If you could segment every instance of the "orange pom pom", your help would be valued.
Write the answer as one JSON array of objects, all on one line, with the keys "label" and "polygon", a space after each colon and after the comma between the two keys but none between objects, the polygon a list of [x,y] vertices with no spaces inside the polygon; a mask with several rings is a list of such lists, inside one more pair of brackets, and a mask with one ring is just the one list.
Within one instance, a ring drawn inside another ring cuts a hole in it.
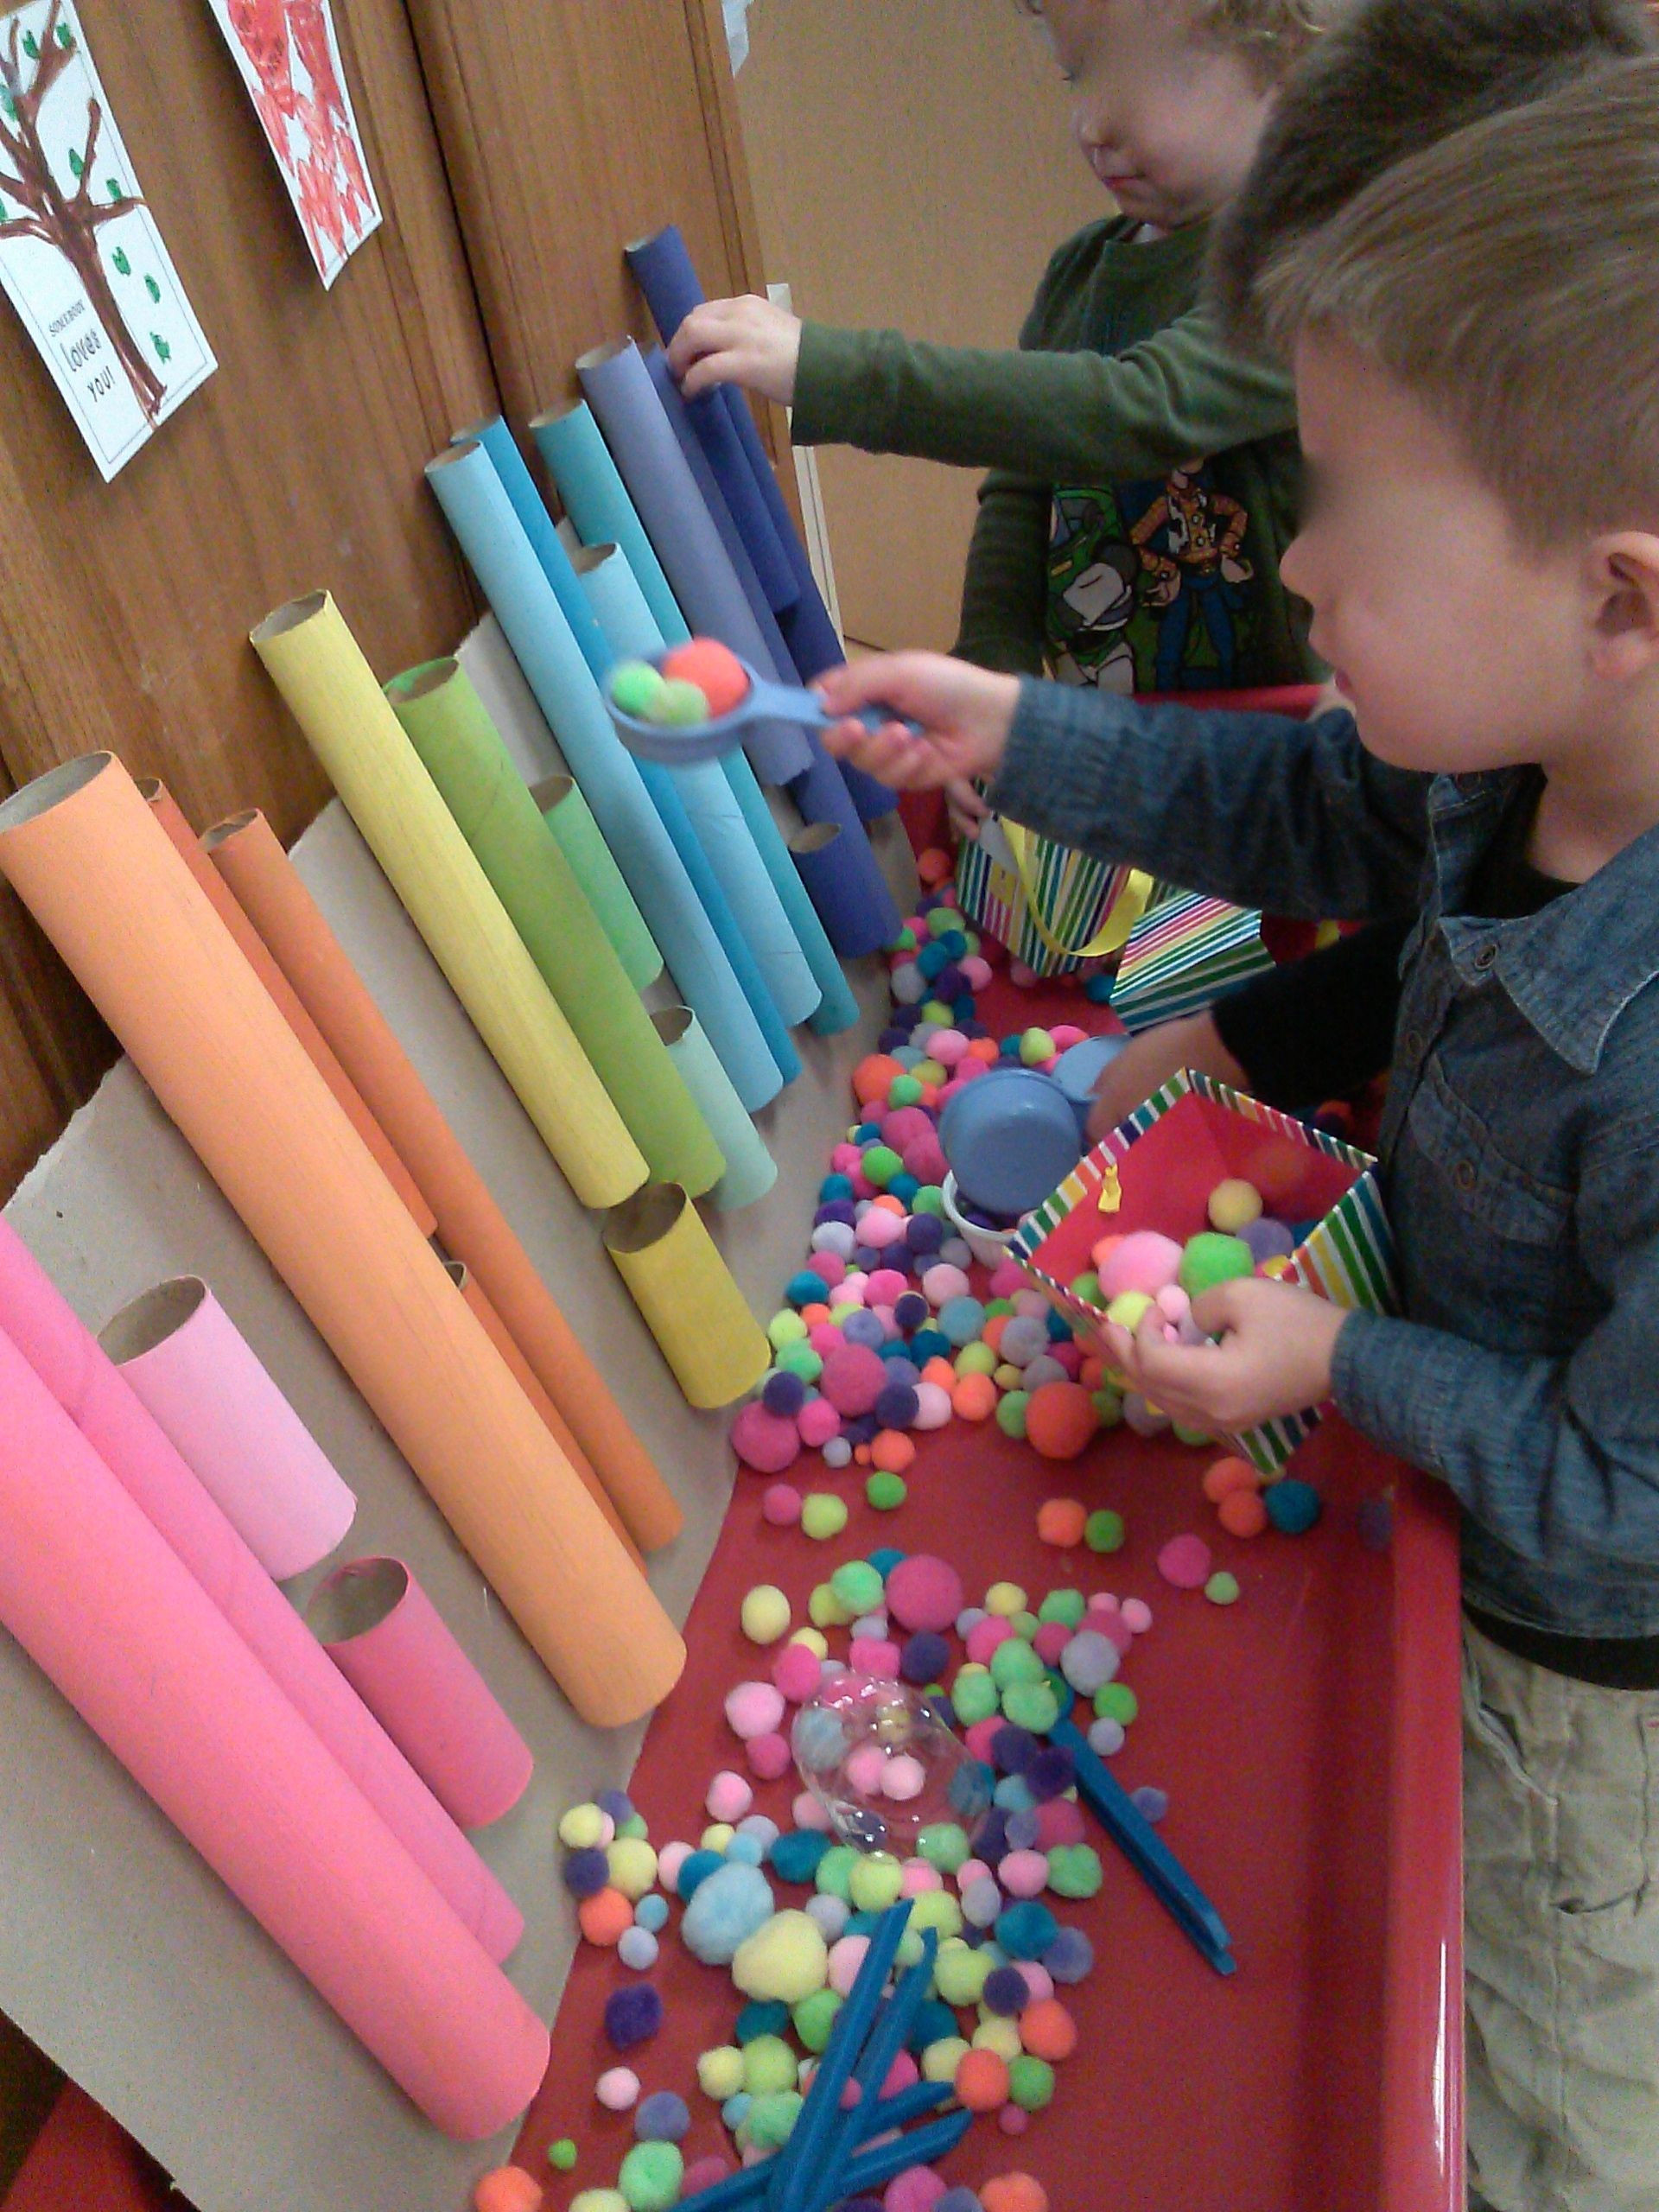
[{"label": "orange pom pom", "polygon": [[1061,2062],[1071,2056],[1078,2042],[1078,2031],[1073,2017],[1058,1999],[1050,1999],[1033,2001],[1019,2017],[1018,2026],[1023,2048],[1031,2055],[1052,2063]]},{"label": "orange pom pom", "polygon": [[518,2167],[507,2165],[486,2174],[474,2187],[474,2202],[476,2212],[538,2212],[544,2202],[544,2192],[532,2177]]},{"label": "orange pom pom", "polygon": [[943,1387],[947,1392],[953,1392],[958,1379],[956,1371],[950,1362],[941,1355],[935,1355],[927,1361],[922,1371],[921,1380]]},{"label": "orange pom pom", "polygon": [[990,1376],[971,1374],[957,1379],[952,1392],[953,1411],[961,1418],[972,1422],[982,1421],[989,1417],[995,1410],[997,1400],[996,1389]]},{"label": "orange pom pom", "polygon": [[[1039,1541],[1052,1547],[1073,1548],[1083,1541],[1087,1519],[1086,1509],[1080,1502],[1068,1499],[1052,1499],[1046,1502],[1039,1508],[1037,1517],[1037,1531]],[[1030,1407],[1027,1410],[1027,1440],[1030,1436]]]},{"label": "orange pom pom", "polygon": [[1242,1491],[1259,1491],[1262,1485],[1262,1475],[1249,1462],[1237,1456],[1230,1456],[1216,1460],[1203,1478],[1205,1497],[1217,1506],[1231,1493]]},{"label": "orange pom pom", "polygon": [[827,1304],[817,1302],[810,1305],[801,1309],[802,1319],[809,1328],[829,1321],[830,1310]]},{"label": "orange pom pom", "polygon": [[1031,2175],[1018,2171],[991,2178],[982,2185],[979,2192],[982,2212],[1049,2212],[1049,2197],[1040,2183]]},{"label": "orange pom pom", "polygon": [[885,1103],[891,1084],[906,1071],[900,1063],[884,1054],[871,1054],[861,1062],[853,1073],[854,1095],[866,1106],[878,1102]]},{"label": "orange pom pom", "polygon": [[1079,1383],[1057,1381],[1043,1383],[1033,1393],[1026,1410],[1026,1433],[1027,1440],[1045,1459],[1069,1461],[1079,1456],[1094,1439],[1099,1419],[1091,1394]]},{"label": "orange pom pom", "polygon": [[988,1065],[995,1064],[1001,1057],[998,1046],[995,1040],[988,1039],[976,1039],[969,1041],[967,1056],[974,1058]]},{"label": "orange pom pom", "polygon": [[994,1354],[1000,1354],[1002,1338],[1009,1316],[1000,1314],[989,1318],[984,1324],[981,1332],[982,1340]]},{"label": "orange pom pom", "polygon": [[916,1446],[908,1435],[901,1431],[889,1429],[878,1432],[868,1452],[870,1462],[879,1471],[901,1474],[911,1466],[916,1457]]},{"label": "orange pom pom", "polygon": [[1112,1234],[1101,1238],[1091,1249],[1091,1264],[1096,1274],[1104,1268],[1116,1249],[1125,1240],[1122,1234]]},{"label": "orange pom pom", "polygon": [[870,1465],[872,1459],[871,1446],[865,1445],[859,1445],[855,1447],[854,1456],[856,1463],[861,1465]]},{"label": "orange pom pom", "polygon": [[900,1201],[890,1192],[883,1192],[877,1196],[873,1202],[873,1210],[884,1210],[893,1213],[901,1218],[905,1218],[906,1210]]},{"label": "orange pom pom", "polygon": [[932,887],[944,881],[950,875],[952,864],[949,854],[938,848],[928,848],[918,855],[916,862],[918,875],[925,885]]},{"label": "orange pom pom", "polygon": [[582,1901],[577,1912],[582,1936],[588,1942],[602,1948],[613,1948],[633,1920],[633,1905],[619,1891],[608,1887]]},{"label": "orange pom pom", "polygon": [[705,638],[696,638],[668,652],[660,666],[664,678],[690,682],[702,690],[708,700],[711,718],[730,712],[747,696],[750,682],[734,652],[719,641]]},{"label": "orange pom pom", "polygon": [[953,2082],[956,2095],[965,2109],[979,2113],[987,2113],[998,2109],[1009,2099],[1010,2079],[1007,2063],[994,2050],[971,2048],[959,2061]]},{"label": "orange pom pom", "polygon": [[1242,1488],[1228,1492],[1219,1503],[1218,1515],[1222,1526],[1230,1534],[1239,1538],[1253,1538],[1261,1535],[1268,1526],[1268,1516],[1265,1503],[1257,1491]]},{"label": "orange pom pom", "polygon": [[1103,1387],[1106,1371],[1105,1363],[1100,1357],[1091,1355],[1085,1357],[1083,1361],[1078,1377],[1081,1386],[1092,1393]]}]

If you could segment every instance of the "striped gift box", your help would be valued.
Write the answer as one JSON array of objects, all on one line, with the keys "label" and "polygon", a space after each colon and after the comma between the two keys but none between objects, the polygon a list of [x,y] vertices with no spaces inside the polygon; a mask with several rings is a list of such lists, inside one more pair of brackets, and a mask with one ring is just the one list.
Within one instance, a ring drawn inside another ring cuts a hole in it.
[{"label": "striped gift box", "polygon": [[1112,993],[1111,1007],[1131,1033],[1202,1011],[1230,988],[1274,966],[1261,938],[1261,914],[1201,894],[1181,893],[1150,906],[1126,944]]},{"label": "striped gift box", "polygon": [[[997,817],[984,822],[978,839],[963,842],[957,857],[956,878],[960,911],[979,929],[1003,945],[1012,957],[1043,977],[1074,974],[1090,964],[1088,955],[1061,955],[1046,942],[1032,916],[1030,900]],[[1129,868],[1111,867],[1044,837],[1032,836],[1033,893],[1042,923],[1052,938],[1063,946],[1086,946],[1104,925],[1132,875]]]},{"label": "striped gift box", "polygon": [[[1022,1224],[1010,1249],[1032,1281],[1074,1321],[1096,1322],[1101,1310],[1079,1300],[1070,1286],[1090,1268],[1092,1247],[1104,1236],[1153,1227],[1182,1241],[1206,1226],[1209,1192],[1225,1177],[1242,1177],[1262,1191],[1271,1214],[1306,1227],[1288,1265],[1287,1276],[1343,1307],[1395,1311],[1391,1235],[1382,1207],[1373,1157],[1201,1073],[1184,1070],[1112,1132]],[[1322,1416],[1318,1408],[1265,1423],[1230,1440],[1267,1478],[1277,1477]]]}]

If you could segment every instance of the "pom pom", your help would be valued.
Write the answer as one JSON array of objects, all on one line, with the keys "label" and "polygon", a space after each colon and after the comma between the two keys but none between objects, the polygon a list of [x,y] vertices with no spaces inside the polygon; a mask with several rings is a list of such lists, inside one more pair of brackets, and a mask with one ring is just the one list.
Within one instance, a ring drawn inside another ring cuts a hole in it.
[{"label": "pom pom", "polygon": [[1141,1230],[1109,1241],[1110,1249],[1096,1246],[1095,1255],[1102,1294],[1108,1305],[1125,1292],[1135,1292],[1150,1298],[1179,1276],[1183,1256],[1181,1246],[1154,1230]]},{"label": "pom pom", "polygon": [[1158,1571],[1174,1587],[1184,1589],[1200,1589],[1211,1573],[1211,1556],[1209,1547],[1199,1536],[1184,1534],[1170,1540],[1161,1548],[1157,1557]]},{"label": "pom pom", "polygon": [[867,1346],[851,1342],[826,1357],[819,1384],[823,1395],[842,1417],[854,1417],[872,1412],[887,1382],[886,1364]]},{"label": "pom pom", "polygon": [[801,1518],[802,1502],[800,1493],[792,1485],[779,1483],[772,1484],[765,1492],[762,1503],[763,1518],[771,1525],[781,1527],[796,1525]]},{"label": "pom pom", "polygon": [[723,644],[709,638],[696,638],[669,651],[660,664],[662,677],[695,684],[704,695],[709,716],[719,717],[736,709],[749,694],[749,680],[735,654]]},{"label": "pom pom", "polygon": [[1217,1184],[1209,1196],[1206,1211],[1212,1228],[1222,1234],[1240,1236],[1246,1227],[1261,1218],[1264,1208],[1262,1195],[1252,1184],[1240,1178],[1229,1178]]},{"label": "pom pom", "polygon": [[1190,1239],[1180,1258],[1179,1280],[1182,1287],[1195,1300],[1205,1292],[1228,1281],[1253,1275],[1255,1263],[1249,1245],[1241,1237],[1205,1231]]},{"label": "pom pom", "polygon": [[782,1694],[770,1682],[749,1681],[737,1685],[726,1697],[724,1708],[727,1719],[734,1732],[745,1740],[776,1730],[783,1720],[785,1707]]},{"label": "pom pom", "polygon": [[473,2201],[476,2212],[539,2212],[545,2200],[543,2190],[531,2176],[517,2166],[508,2165],[493,2170],[481,2177],[475,2186]]},{"label": "pom pom", "polygon": [[618,2050],[627,2050],[652,2038],[661,2031],[664,2017],[663,2000],[655,1987],[648,1984],[628,1986],[613,1992],[606,2002],[602,2024],[607,2041]]},{"label": "pom pom", "polygon": [[1267,1487],[1262,1493],[1268,1516],[1275,1529],[1285,1534],[1295,1535],[1307,1533],[1318,1522],[1323,1510],[1319,1493],[1312,1485],[1294,1478],[1286,1478]]},{"label": "pom pom", "polygon": [[[731,1443],[739,1459],[759,1473],[780,1474],[800,1455],[801,1440],[794,1421],[773,1414],[760,1400],[744,1405],[733,1422]],[[844,1351],[831,1357],[840,1359],[848,1356]],[[793,1379],[778,1376],[778,1382]]]},{"label": "pom pom", "polygon": [[759,1645],[774,1644],[787,1633],[791,1624],[791,1610],[786,1595],[775,1586],[760,1585],[748,1592],[742,1601],[740,1622],[746,1637]]},{"label": "pom pom", "polygon": [[[1031,1392],[1026,1412],[1026,1433],[1027,1440],[1044,1458],[1065,1462],[1079,1457],[1093,1439],[1100,1425],[1092,1394],[1073,1382],[1046,1382]],[[1049,1536],[1045,1541],[1075,1543],[1082,1541],[1087,1516],[1078,1506],[1075,1534],[1069,1536]]]},{"label": "pom pom", "polygon": [[816,1924],[804,1912],[787,1911],[775,1915],[741,1945],[732,1962],[734,1980],[745,1995],[795,2004],[823,1986],[827,1971],[828,1949]]},{"label": "pom pom", "polygon": [[722,1863],[698,1885],[688,1904],[680,1930],[687,1948],[705,1964],[729,1964],[743,1943],[772,1918],[776,1904],[770,1884],[759,1869],[739,1862]]},{"label": "pom pom", "polygon": [[912,1631],[928,1630],[940,1633],[951,1627],[965,1600],[960,1576],[946,1561],[927,1554],[910,1555],[894,1567],[886,1581],[886,1600],[892,1617],[901,1626]]}]

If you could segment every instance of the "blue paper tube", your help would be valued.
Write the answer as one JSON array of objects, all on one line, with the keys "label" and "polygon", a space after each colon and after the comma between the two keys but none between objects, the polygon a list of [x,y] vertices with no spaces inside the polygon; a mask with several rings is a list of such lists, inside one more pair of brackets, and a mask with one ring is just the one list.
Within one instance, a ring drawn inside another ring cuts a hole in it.
[{"label": "blue paper tube", "polygon": [[[845,655],[818,588],[810,562],[744,394],[729,385],[705,397],[721,403],[728,429],[746,467],[754,498],[782,550],[794,588],[791,597],[770,601],[791,658],[803,683],[843,662]],[[688,313],[706,298],[680,232],[671,225],[627,248],[627,258],[664,342],[668,344]],[[845,762],[841,767],[862,819],[871,821],[893,810],[897,794]],[[754,551],[747,519],[751,509],[741,490],[734,498],[724,462],[716,457],[714,440],[705,435],[702,399],[692,404],[692,418],[726,493],[734,518]],[[766,582],[763,561],[755,560],[763,584]]]},{"label": "blue paper tube", "polygon": [[428,465],[427,476],[575,777],[687,1003],[693,1007],[750,1111],[778,1094],[784,1077],[676,847],[643,782],[632,758],[620,744],[585,658],[482,447],[469,443],[454,447]]},{"label": "blue paper tube", "polygon": [[749,1117],[695,1016],[687,1007],[672,1007],[658,1012],[652,1018],[673,1064],[710,1128],[726,1161],[726,1172],[709,1195],[719,1211],[734,1211],[755,1203],[772,1187],[778,1173],[777,1163]]},{"label": "blue paper tube", "polygon": [[692,634],[591,410],[583,401],[571,409],[550,410],[531,419],[531,429],[569,519],[587,546],[614,542],[626,556],[664,639],[671,645],[688,641]]},{"label": "blue paper tube", "polygon": [[[818,1004],[816,991],[796,1010],[801,990],[776,993],[753,948],[747,930],[688,812],[685,792],[664,771],[650,763],[639,762],[639,775],[670,836],[786,1085],[800,1072],[800,1060],[787,1030]],[[606,683],[615,657],[597,621],[540,493],[504,421],[499,416],[479,426],[478,442],[559,605],[595,686]]]},{"label": "blue paper tube", "polygon": [[[760,855],[733,790],[716,762],[702,762],[668,770],[703,851],[729,904],[784,1021],[791,1026],[806,1020],[818,1007],[822,995],[805,953]],[[648,659],[664,651],[664,642],[636,581],[618,549],[589,549],[577,563],[581,587],[607,642],[617,655]]]},{"label": "blue paper tube", "polygon": [[[838,1033],[857,1022],[858,1006],[842,966],[747,757],[735,747],[715,766],[676,772],[699,835],[709,846],[689,785],[694,778],[717,777],[724,783],[728,806],[734,806],[798,953],[804,958],[815,988],[810,1025],[821,1036]],[[664,642],[621,547],[614,544],[587,548],[575,565],[608,644],[619,657],[648,658],[662,650]],[[723,874],[721,879],[736,912],[744,917],[747,906]],[[706,798],[709,813],[724,815],[715,793]],[[717,842],[729,843],[729,832],[715,831]],[[750,862],[740,853],[738,864],[746,871]],[[712,849],[709,856],[719,870],[720,863]],[[755,952],[766,966],[759,944]]]},{"label": "blue paper tube", "polygon": [[[689,620],[700,630],[720,639],[768,675],[778,672],[639,353],[631,343],[588,357],[578,365],[588,399]],[[875,951],[891,942],[901,923],[844,780],[820,744],[799,731],[808,763],[788,786],[808,822],[836,821],[844,832],[836,862],[850,878],[851,891],[826,923],[837,952],[846,958]],[[701,601],[703,580],[711,574],[721,580],[713,601]],[[678,534],[689,517],[690,537]],[[698,549],[694,561],[686,555],[691,543]],[[765,779],[768,770],[757,758],[757,770]]]}]

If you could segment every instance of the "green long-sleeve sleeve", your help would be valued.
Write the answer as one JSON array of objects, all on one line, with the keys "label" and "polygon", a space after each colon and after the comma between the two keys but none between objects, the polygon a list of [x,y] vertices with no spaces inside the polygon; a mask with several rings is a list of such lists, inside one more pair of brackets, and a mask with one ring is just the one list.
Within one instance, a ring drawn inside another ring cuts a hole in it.
[{"label": "green long-sleeve sleeve", "polygon": [[958,656],[979,665],[1007,672],[1041,675],[1046,664],[1046,575],[1052,493],[1047,483],[1006,472],[992,471],[982,486],[964,579],[960,629],[954,650]]}]

